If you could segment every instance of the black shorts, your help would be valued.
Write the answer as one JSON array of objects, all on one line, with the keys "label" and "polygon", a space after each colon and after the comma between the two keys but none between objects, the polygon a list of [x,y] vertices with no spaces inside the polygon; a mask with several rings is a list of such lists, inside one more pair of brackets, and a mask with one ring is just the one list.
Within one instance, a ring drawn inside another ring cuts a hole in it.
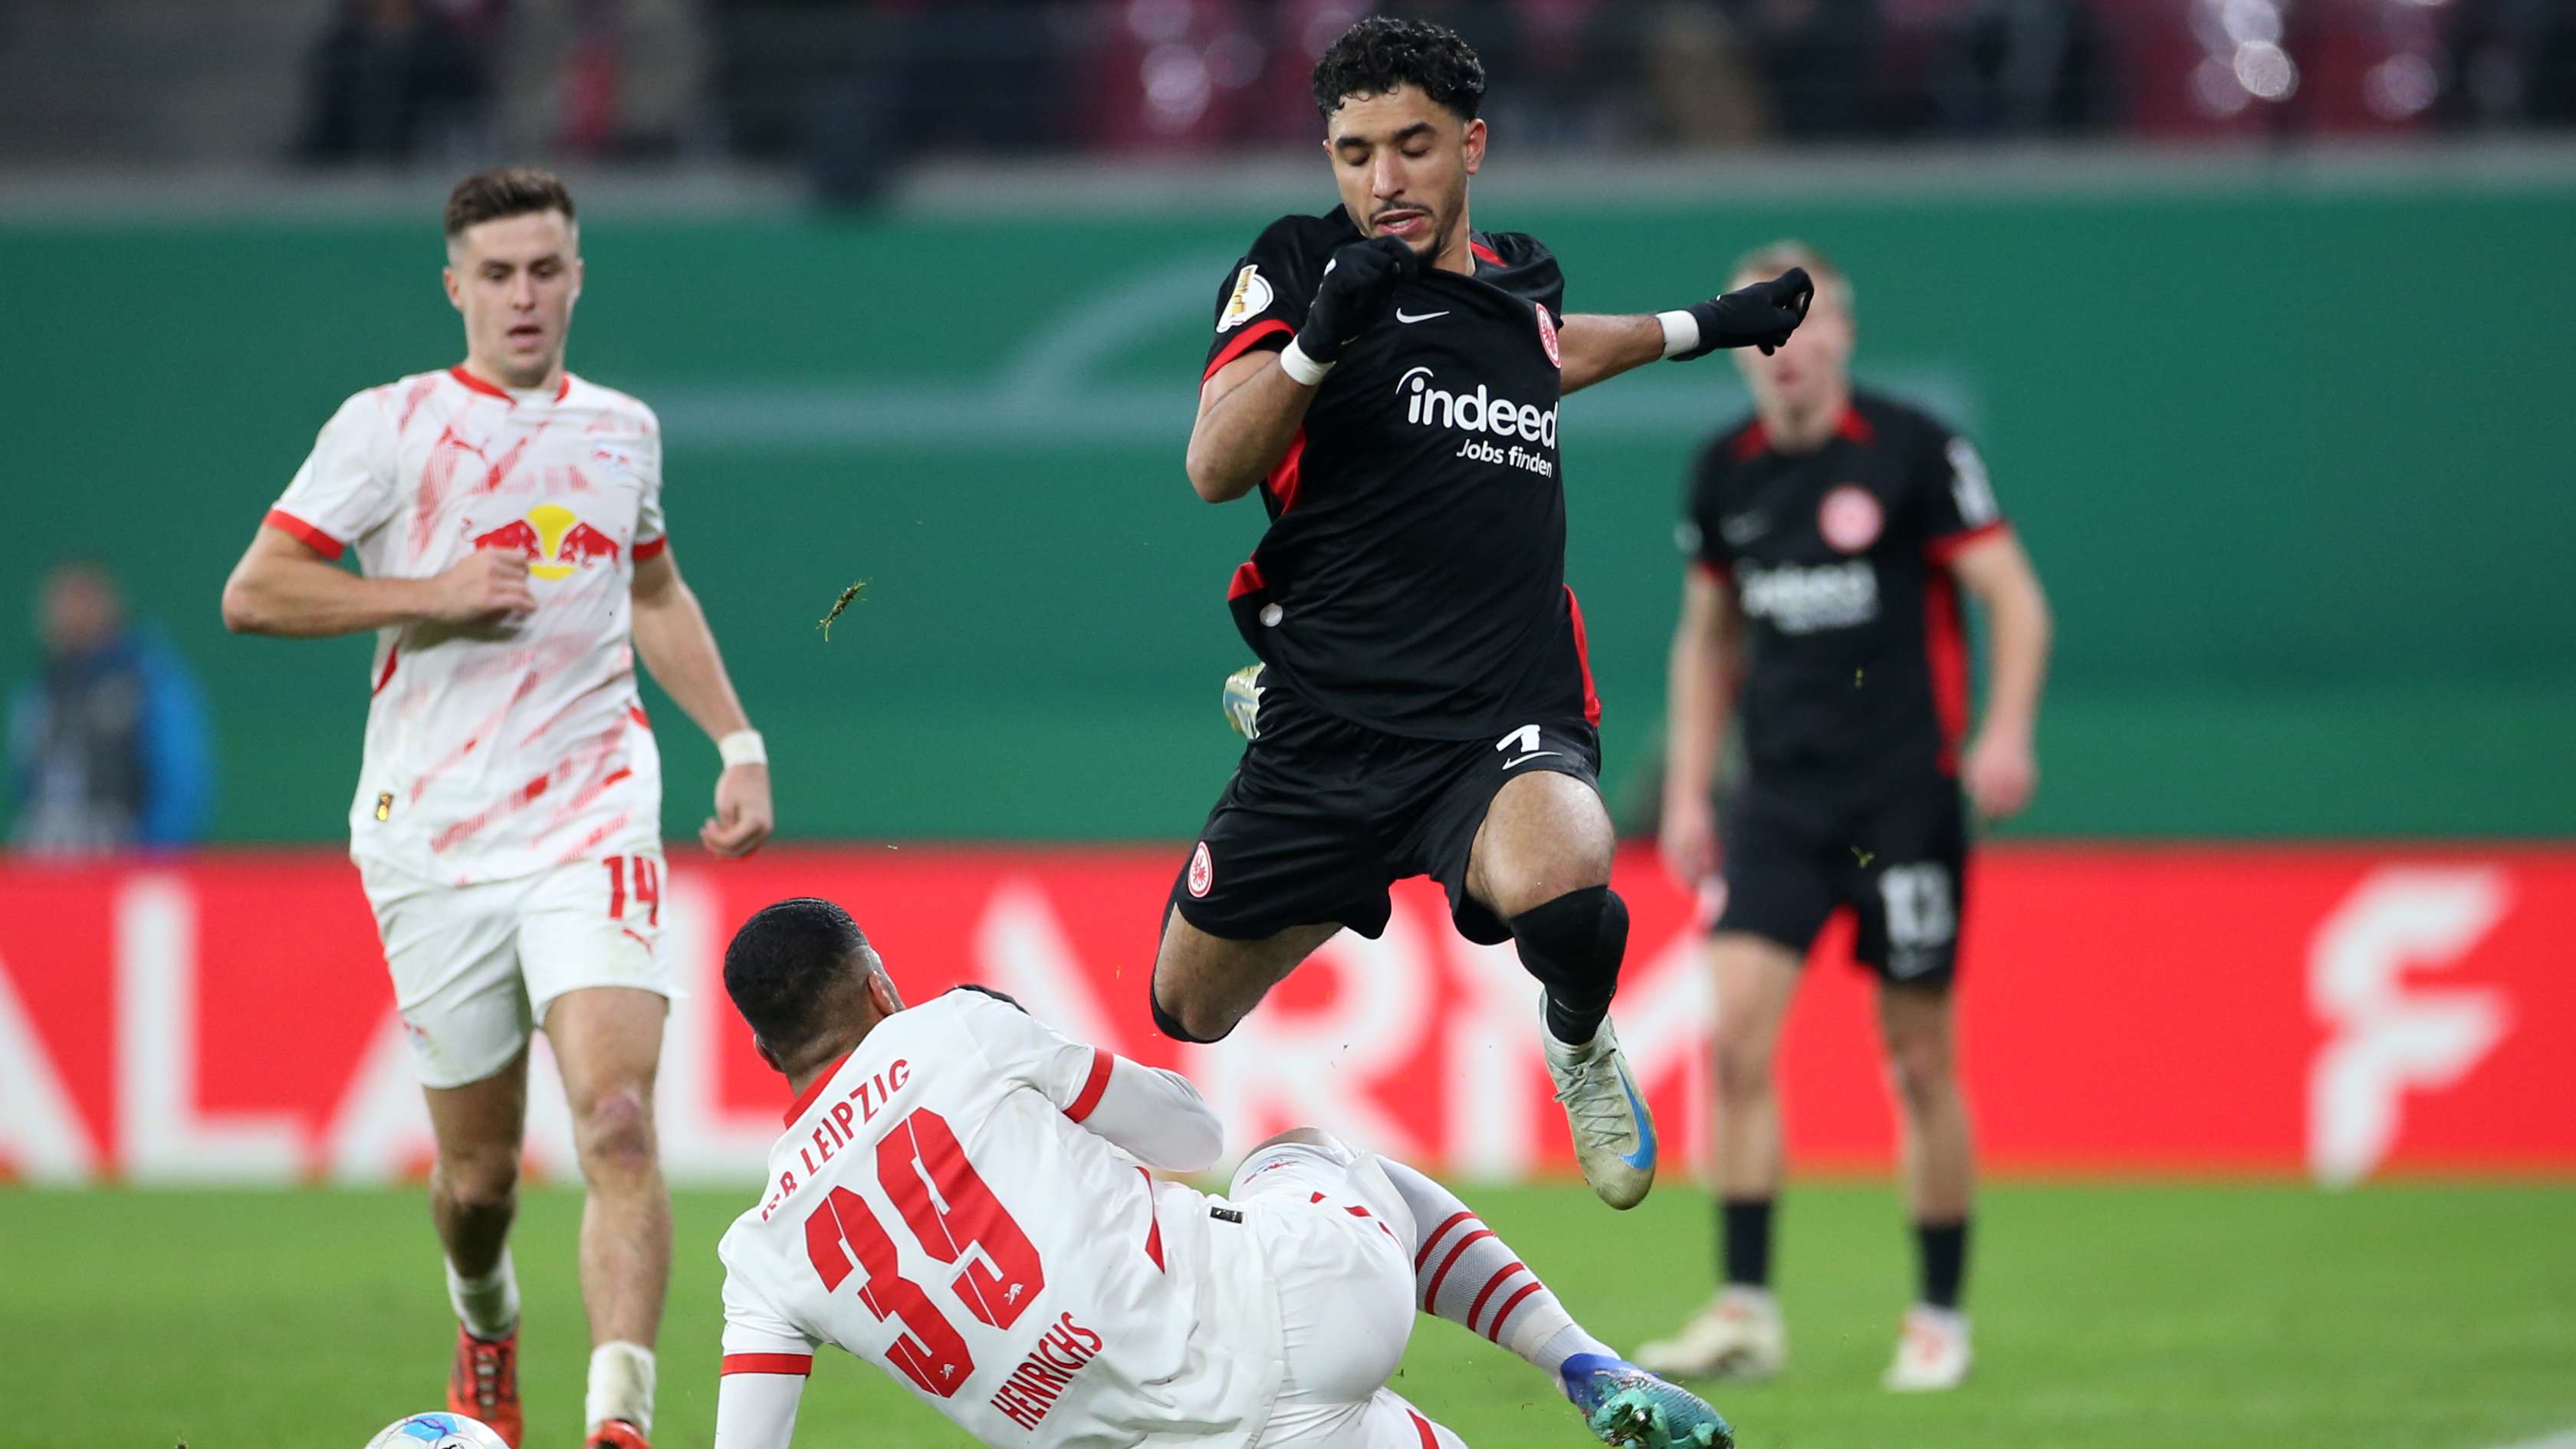
[{"label": "black shorts", "polygon": [[1389,885],[1398,879],[1428,874],[1446,888],[1456,929],[1474,943],[1495,944],[1511,938],[1507,926],[1466,894],[1470,849],[1494,796],[1516,775],[1542,770],[1574,776],[1597,789],[1598,733],[1581,719],[1525,725],[1495,740],[1431,740],[1389,734],[1324,713],[1275,686],[1261,698],[1258,729],[1171,889],[1170,903],[1192,926],[1222,939],[1259,940],[1300,925],[1337,923],[1372,939],[1383,933],[1390,916]]},{"label": "black shorts", "polygon": [[1936,774],[1856,804],[1778,790],[1750,780],[1725,809],[1722,822],[1724,899],[1713,930],[1747,932],[1776,942],[1803,956],[1835,909],[1849,906],[1857,915],[1856,957],[1889,983],[1946,986],[1955,976],[1968,844],[1964,801],[1956,780]]}]

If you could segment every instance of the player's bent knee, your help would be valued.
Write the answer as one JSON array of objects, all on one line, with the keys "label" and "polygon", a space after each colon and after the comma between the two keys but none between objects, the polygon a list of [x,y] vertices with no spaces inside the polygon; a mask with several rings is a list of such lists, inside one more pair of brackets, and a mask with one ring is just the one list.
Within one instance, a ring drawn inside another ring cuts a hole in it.
[{"label": "player's bent knee", "polygon": [[650,1104],[645,1094],[637,1088],[623,1087],[601,1093],[584,1107],[575,1123],[585,1172],[607,1171],[624,1174],[648,1170],[653,1166],[656,1147]]},{"label": "player's bent knee", "polygon": [[1722,1101],[1743,1102],[1759,1100],[1773,1090],[1773,1054],[1767,1043],[1730,1038],[1721,1031],[1715,1043],[1712,1066],[1712,1076],[1716,1093]]},{"label": "player's bent knee", "polygon": [[1622,899],[1607,886],[1589,886],[1565,893],[1508,919],[1517,950],[1526,967],[1556,998],[1607,1002],[1615,988],[1628,937],[1629,915]]},{"label": "player's bent knee", "polygon": [[1889,1073],[1897,1093],[1911,1104],[1926,1104],[1955,1089],[1955,1068],[1947,1043],[1936,1038],[1892,1039],[1888,1044]]},{"label": "player's bent knee", "polygon": [[1190,1044],[1210,1044],[1224,1039],[1240,1021],[1240,1014],[1230,1016],[1196,1001],[1187,1002],[1178,1013],[1165,1006],[1159,991],[1149,988],[1149,1009],[1154,1024],[1166,1037]]},{"label": "player's bent knee", "polygon": [[1357,1160],[1358,1153],[1342,1140],[1320,1128],[1302,1126],[1287,1129],[1257,1145],[1247,1154],[1247,1158],[1270,1148],[1288,1145],[1301,1145],[1321,1149],[1346,1166]]},{"label": "player's bent knee", "polygon": [[519,1173],[518,1154],[515,1149],[508,1151],[476,1151],[445,1156],[435,1165],[434,1189],[452,1208],[474,1215],[507,1214],[515,1210]]}]

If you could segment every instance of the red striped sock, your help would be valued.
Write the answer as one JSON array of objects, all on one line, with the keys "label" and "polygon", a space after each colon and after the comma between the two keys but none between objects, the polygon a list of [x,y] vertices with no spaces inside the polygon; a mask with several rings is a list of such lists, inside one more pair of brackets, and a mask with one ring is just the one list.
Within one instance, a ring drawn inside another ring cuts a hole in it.
[{"label": "red striped sock", "polygon": [[1462,1325],[1551,1372],[1572,1352],[1611,1352],[1582,1332],[1564,1335],[1574,1322],[1556,1297],[1512,1249],[1455,1196],[1419,1172],[1380,1157],[1380,1164],[1414,1213],[1418,1237],[1415,1246],[1417,1305],[1424,1311]]}]

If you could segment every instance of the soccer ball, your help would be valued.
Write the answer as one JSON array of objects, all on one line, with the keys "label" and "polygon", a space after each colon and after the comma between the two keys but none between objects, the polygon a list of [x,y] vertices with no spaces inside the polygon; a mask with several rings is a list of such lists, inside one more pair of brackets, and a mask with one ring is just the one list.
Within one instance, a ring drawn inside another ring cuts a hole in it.
[{"label": "soccer ball", "polygon": [[497,1432],[474,1418],[443,1412],[429,1412],[409,1416],[387,1427],[369,1440],[366,1449],[509,1449]]}]

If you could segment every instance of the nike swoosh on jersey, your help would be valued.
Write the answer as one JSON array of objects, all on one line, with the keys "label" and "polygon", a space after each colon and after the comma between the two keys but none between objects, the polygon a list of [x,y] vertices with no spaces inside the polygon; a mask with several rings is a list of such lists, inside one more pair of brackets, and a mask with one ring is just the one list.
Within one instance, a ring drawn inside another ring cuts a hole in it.
[{"label": "nike swoosh on jersey", "polygon": [[1537,758],[1559,755],[1562,752],[1550,751],[1537,751],[1506,761],[1501,768],[1507,771]]},{"label": "nike swoosh on jersey", "polygon": [[1423,314],[1408,314],[1399,309],[1395,312],[1398,322],[1407,324],[1430,320],[1439,317],[1450,315],[1447,310]]}]

